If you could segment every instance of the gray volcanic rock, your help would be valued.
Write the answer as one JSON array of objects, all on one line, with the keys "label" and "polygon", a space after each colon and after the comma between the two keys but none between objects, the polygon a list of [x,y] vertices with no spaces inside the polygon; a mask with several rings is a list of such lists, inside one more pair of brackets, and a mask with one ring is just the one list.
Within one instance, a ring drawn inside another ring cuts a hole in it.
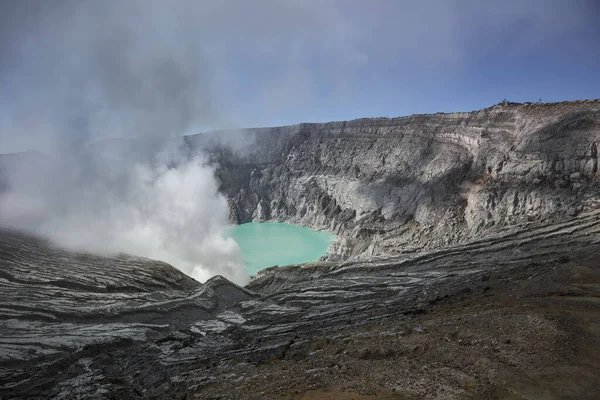
[{"label": "gray volcanic rock", "polygon": [[[426,318],[445,315],[454,300],[472,296],[478,307],[489,302],[496,309],[507,301],[517,302],[517,308],[490,315],[481,327],[470,327],[484,343],[495,340],[486,327],[504,324],[499,317],[515,322],[525,302],[513,296],[536,299],[538,303],[549,296],[579,296],[575,306],[600,315],[591,297],[600,273],[579,289],[565,289],[562,280],[556,281],[552,274],[566,263],[577,263],[600,253],[600,211],[593,211],[561,223],[538,227],[525,226],[467,244],[418,254],[373,258],[367,261],[336,263],[326,262],[263,270],[245,290],[217,276],[202,286],[163,263],[127,256],[108,258],[71,253],[54,248],[45,242],[6,232],[0,235],[0,250],[3,275],[0,296],[0,396],[8,398],[178,398],[186,395],[193,398],[265,398],[261,387],[284,394],[289,388],[283,379],[303,391],[309,389],[312,375],[306,363],[339,363],[357,368],[368,368],[360,374],[370,375],[378,360],[404,360],[404,352],[422,351],[396,342],[384,341],[386,348],[357,349],[355,345],[380,346],[382,337],[405,335],[407,329],[429,340],[443,340],[444,333]],[[586,359],[565,355],[555,348],[555,335],[568,335],[584,326],[574,322],[551,337],[542,336],[547,329],[556,329],[547,311],[528,311],[536,319],[517,322],[530,333],[510,336],[525,350],[544,345],[540,354],[554,354],[553,361],[529,357],[514,359],[521,371],[508,370],[487,344],[477,348],[478,357],[487,357],[501,375],[493,377],[494,385],[509,385],[511,374],[527,374],[539,369],[567,365],[582,369]],[[488,382],[472,393],[451,379],[434,373],[409,377],[401,386],[418,397],[441,397],[443,388],[432,383],[423,388],[419,381],[441,381],[455,392],[450,398],[477,397],[492,387]],[[368,392],[370,385],[357,387],[350,375],[325,375],[319,375],[319,387],[337,386]],[[282,370],[272,363],[274,359],[295,370],[291,378],[268,378]],[[600,384],[600,375],[585,369],[582,387]],[[481,374],[487,367],[483,363],[468,374]],[[448,355],[431,356],[437,366]],[[318,354],[323,351],[334,351],[323,360]],[[419,369],[428,362],[424,352],[421,357]],[[585,332],[592,344],[597,334]],[[461,366],[446,366],[459,374]],[[393,331],[381,328],[394,323]],[[391,391],[395,383],[383,384]],[[399,371],[388,365],[387,371]]]},{"label": "gray volcanic rock", "polygon": [[333,260],[355,255],[379,255],[441,247],[470,240],[525,221],[559,220],[588,209],[598,203],[598,165],[597,146],[600,139],[600,100],[543,104],[505,104],[469,113],[419,115],[397,118],[378,118],[320,124],[303,124],[285,127],[244,130],[238,134],[255,139],[243,152],[226,150],[216,144],[219,132],[185,138],[190,146],[208,148],[219,167],[218,174],[223,192],[229,197],[232,222],[241,223],[251,221],[283,221],[331,231],[340,235],[340,241],[331,247],[328,259]]},{"label": "gray volcanic rock", "polygon": [[[10,231],[0,231],[0,379],[1,383],[0,397],[10,395],[44,397],[51,394],[59,398],[72,398],[76,396],[101,396],[106,377],[93,369],[93,356],[101,357],[103,353],[159,340],[167,340],[180,329],[194,329],[193,324],[212,319],[234,303],[255,298],[253,294],[218,276],[202,285],[166,263],[123,254],[111,257],[72,252],[54,247],[46,241]],[[113,386],[109,392],[120,391]]]},{"label": "gray volcanic rock", "polygon": [[600,220],[596,142],[600,134],[599,101],[533,105],[500,105],[479,112],[354,121],[245,131],[255,139],[243,150],[222,147],[218,133],[185,138],[187,147],[209,149],[235,221],[280,220],[329,229],[341,235],[327,261],[263,270],[244,289],[218,276],[201,285],[165,263],[128,255],[100,256],[59,249],[48,242],[11,231],[0,231],[0,398],[194,398],[198,399],[407,398],[597,398],[600,391],[599,305],[600,287]]}]

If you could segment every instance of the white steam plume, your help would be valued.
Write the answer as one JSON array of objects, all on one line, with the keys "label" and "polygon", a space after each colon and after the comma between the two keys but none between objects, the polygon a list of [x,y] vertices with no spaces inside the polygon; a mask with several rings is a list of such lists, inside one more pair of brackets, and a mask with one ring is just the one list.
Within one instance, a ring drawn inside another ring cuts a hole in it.
[{"label": "white steam plume", "polygon": [[198,154],[183,156],[179,146],[169,150],[159,152],[148,162],[126,158],[105,152],[97,153],[87,152],[70,157],[55,158],[34,154],[35,159],[8,163],[4,182],[7,187],[0,195],[0,225],[28,230],[50,238],[60,245],[75,249],[96,252],[124,252],[161,260],[170,263],[201,282],[218,273],[242,285],[248,278],[237,243],[225,235],[228,224],[228,208],[226,200],[218,191],[213,168]]},{"label": "white steam plume", "polygon": [[[33,148],[42,149],[47,154],[33,153],[0,157],[0,163],[4,165],[0,192],[0,224],[44,235],[60,245],[96,252],[125,252],[169,262],[202,282],[217,273],[243,285],[248,279],[237,244],[224,236],[228,223],[228,203],[219,193],[213,170],[204,157],[179,144],[174,135],[182,135],[192,127],[219,120],[214,104],[217,96],[211,85],[213,67],[203,55],[201,38],[194,34],[194,20],[189,17],[199,10],[192,1],[179,2],[172,8],[167,2],[134,0],[122,1],[26,0],[2,4],[2,31],[11,35],[11,41],[0,40],[3,59],[0,63],[0,83],[10,94],[8,119],[0,118],[1,136],[22,144],[26,137]],[[110,142],[91,143],[108,137],[120,138]]]},{"label": "white steam plume", "polygon": [[243,285],[248,278],[237,243],[225,235],[228,224],[228,208],[226,199],[219,193],[213,169],[200,154],[185,155],[180,146],[169,146],[164,150],[156,153],[149,162],[124,158],[117,153],[88,151],[68,157],[57,158],[36,154],[6,163],[5,189],[0,195],[0,225],[28,230],[52,239],[56,243],[73,249],[106,253],[125,252],[165,261],[177,267],[197,280],[204,281],[217,273]]}]

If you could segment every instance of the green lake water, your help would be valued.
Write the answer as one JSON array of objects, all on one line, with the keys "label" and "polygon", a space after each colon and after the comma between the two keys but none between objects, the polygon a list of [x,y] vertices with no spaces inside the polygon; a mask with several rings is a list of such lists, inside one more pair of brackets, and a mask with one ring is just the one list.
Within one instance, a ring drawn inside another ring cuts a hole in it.
[{"label": "green lake water", "polygon": [[232,227],[229,234],[240,246],[244,260],[250,275],[254,275],[257,271],[276,265],[282,266],[286,265],[317,261],[325,254],[328,247],[337,237],[326,231],[317,231],[301,226],[283,223],[268,223],[247,223]]}]

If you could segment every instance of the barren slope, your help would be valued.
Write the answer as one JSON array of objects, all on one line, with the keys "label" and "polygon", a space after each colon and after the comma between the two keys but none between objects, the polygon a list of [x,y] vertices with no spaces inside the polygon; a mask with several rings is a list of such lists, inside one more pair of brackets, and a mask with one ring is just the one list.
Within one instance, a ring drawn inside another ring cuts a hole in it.
[{"label": "barren slope", "polygon": [[[362,262],[326,263],[280,268],[264,272],[244,290],[219,277],[198,286],[163,264],[139,259],[96,259],[60,251],[60,259],[65,265],[90,263],[94,268],[80,268],[75,275],[58,269],[54,281],[42,281],[48,261],[57,251],[38,242],[30,253],[31,241],[5,233],[0,242],[4,275],[0,294],[1,324],[0,395],[7,398],[115,398],[196,398],[200,399],[329,398],[370,398],[375,395],[386,398],[595,398],[600,392],[600,356],[598,352],[600,305],[599,288],[600,210],[558,224],[529,229],[525,226],[502,235],[461,246],[407,256],[375,258]],[[106,286],[106,278],[116,271],[135,270],[121,285]],[[79,287],[66,282],[89,282]],[[33,254],[10,258],[7,254]]]},{"label": "barren slope", "polygon": [[[187,137],[188,150],[208,149],[230,204],[233,221],[278,220],[331,229],[341,237],[325,262],[264,270],[244,289],[218,276],[201,285],[167,264],[128,255],[102,257],[61,250],[42,240],[0,230],[0,398],[374,399],[469,398],[510,399],[593,399],[600,397],[600,207],[597,148],[600,132],[600,101],[535,105],[508,104],[470,113],[425,115],[393,119],[372,119],[244,131],[255,139],[241,154],[210,142],[210,136]],[[31,161],[17,155],[0,159],[5,167]]]}]

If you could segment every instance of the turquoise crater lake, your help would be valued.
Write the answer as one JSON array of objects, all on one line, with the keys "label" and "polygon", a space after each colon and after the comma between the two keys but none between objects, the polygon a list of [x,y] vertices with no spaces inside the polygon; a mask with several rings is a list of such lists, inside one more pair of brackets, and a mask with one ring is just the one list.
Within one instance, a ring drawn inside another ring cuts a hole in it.
[{"label": "turquoise crater lake", "polygon": [[254,275],[261,270],[276,265],[280,266],[317,261],[325,254],[328,247],[337,237],[326,231],[316,231],[312,229],[296,225],[274,222],[257,223],[251,222],[232,227],[229,234],[240,246],[244,260],[250,275]]}]

